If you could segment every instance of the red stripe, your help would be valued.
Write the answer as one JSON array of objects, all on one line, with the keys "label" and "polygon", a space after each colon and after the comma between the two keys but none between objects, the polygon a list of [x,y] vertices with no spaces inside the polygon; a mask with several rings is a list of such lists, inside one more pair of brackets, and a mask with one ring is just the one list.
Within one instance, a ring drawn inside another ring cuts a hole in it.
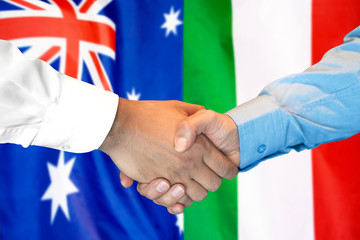
[{"label": "red stripe", "polygon": [[25,0],[12,0],[11,2],[15,3],[16,4],[20,5],[29,9],[36,10],[44,10],[44,9],[40,7],[24,1]]},{"label": "red stripe", "polygon": [[[357,151],[360,147],[360,134],[349,139],[321,146],[313,151],[313,173],[314,195],[314,208],[315,240],[360,239],[360,155]],[[326,51],[333,47],[342,43],[345,35],[360,24],[360,0],[313,0],[312,43],[312,59],[313,63],[318,62]]]},{"label": "red stripe", "polygon": [[108,25],[96,22],[78,20],[76,19],[68,19],[66,23],[63,18],[29,17],[23,17],[21,18],[8,18],[0,19],[0,39],[5,39],[10,40],[15,39],[35,37],[49,37],[68,38],[95,43],[96,44],[104,45],[115,51],[115,30]]},{"label": "red stripe", "polygon": [[59,53],[61,49],[60,48],[59,46],[55,46],[51,48],[41,56],[38,58],[46,62],[48,62],[50,60]]},{"label": "red stripe", "polygon": [[111,91],[111,89],[104,72],[97,55],[93,52],[91,50],[90,55],[95,65],[95,67],[99,75],[100,80],[103,86],[104,90]]},{"label": "red stripe", "polygon": [[80,41],[84,41],[107,46],[115,51],[115,30],[109,25],[93,21],[85,21],[77,18],[76,14],[70,2],[59,0],[52,0],[58,5],[62,12],[63,18],[47,17],[36,17],[8,18],[0,19],[0,39],[4,39],[8,40],[33,37],[54,37],[65,38],[67,50],[66,49],[65,74],[75,78],[78,78],[79,54],[79,47]]},{"label": "red stripe", "polygon": [[88,0],[84,2],[79,11],[82,13],[86,13],[90,8],[96,0]]}]

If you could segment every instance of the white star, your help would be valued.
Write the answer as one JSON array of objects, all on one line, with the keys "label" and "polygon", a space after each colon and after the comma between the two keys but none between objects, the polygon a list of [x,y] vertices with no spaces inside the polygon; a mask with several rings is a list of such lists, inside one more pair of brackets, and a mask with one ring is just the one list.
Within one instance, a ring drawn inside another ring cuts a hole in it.
[{"label": "white star", "polygon": [[177,220],[176,223],[177,228],[178,226],[179,231],[179,235],[183,234],[184,230],[184,214],[182,213],[177,215],[176,216]]},{"label": "white star", "polygon": [[136,101],[140,99],[141,94],[139,93],[140,94],[136,94],[135,89],[133,88],[131,93],[128,93],[127,91],[127,96],[129,100],[136,100]]},{"label": "white star", "polygon": [[182,21],[178,19],[181,10],[179,10],[176,12],[174,12],[174,8],[172,6],[169,14],[164,13],[165,20],[166,20],[164,24],[160,27],[162,28],[166,28],[166,38],[171,32],[175,35],[177,35],[177,26],[182,24]]},{"label": "white star", "polygon": [[60,207],[68,220],[70,220],[68,209],[67,200],[67,195],[78,192],[78,190],[72,182],[69,177],[76,158],[73,158],[64,165],[64,152],[61,151],[60,154],[57,167],[56,167],[49,163],[47,164],[50,176],[51,181],[50,185],[40,200],[52,200],[51,211],[51,223],[53,223],[55,217],[58,209]]}]

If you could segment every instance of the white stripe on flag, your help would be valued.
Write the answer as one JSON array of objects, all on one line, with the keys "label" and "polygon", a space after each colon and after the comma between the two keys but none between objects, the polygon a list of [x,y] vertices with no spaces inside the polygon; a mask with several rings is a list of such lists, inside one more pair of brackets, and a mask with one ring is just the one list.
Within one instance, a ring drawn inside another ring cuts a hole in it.
[{"label": "white stripe on flag", "polygon": [[[305,70],[311,64],[311,0],[232,0],[233,8],[233,29],[237,85],[237,98],[239,104],[255,97],[262,89],[268,83],[284,76]],[[311,158],[309,150],[301,153],[294,153],[262,163],[254,169],[240,174],[238,179],[239,239],[244,240],[257,240],[272,239],[281,240],[314,239]]]}]

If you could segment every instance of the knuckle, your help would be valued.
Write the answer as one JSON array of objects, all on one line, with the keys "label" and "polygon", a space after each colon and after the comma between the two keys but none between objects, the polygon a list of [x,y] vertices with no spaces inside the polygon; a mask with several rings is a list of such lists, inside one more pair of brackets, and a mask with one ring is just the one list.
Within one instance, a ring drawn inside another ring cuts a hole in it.
[{"label": "knuckle", "polygon": [[138,192],[143,196],[151,200],[157,199],[156,198],[152,192],[145,188],[143,189],[138,189]]},{"label": "knuckle", "polygon": [[213,192],[217,191],[220,186],[221,186],[222,180],[221,178],[218,179],[212,182],[212,184],[208,190],[212,192]]},{"label": "knuckle", "polygon": [[183,207],[189,207],[193,202],[188,195],[184,195],[178,202],[179,203],[183,205],[185,206]]},{"label": "knuckle", "polygon": [[191,125],[188,119],[184,119],[178,126],[179,129],[184,129],[182,130],[190,129],[191,127]]},{"label": "knuckle", "polygon": [[195,201],[201,201],[205,199],[207,197],[208,193],[207,191],[203,191],[203,192],[196,194],[192,200]]},{"label": "knuckle", "polygon": [[187,170],[192,169],[194,166],[194,161],[190,158],[182,158],[180,161],[180,169]]},{"label": "knuckle", "polygon": [[138,183],[137,190],[141,195],[151,200],[153,200],[158,198],[161,196],[161,192],[160,194],[156,189],[156,186],[153,184],[146,184]]},{"label": "knuckle", "polygon": [[166,207],[170,207],[174,205],[176,202],[174,200],[170,199],[166,199],[163,201],[161,201],[162,205]]},{"label": "knuckle", "polygon": [[158,199],[157,200],[159,204],[168,208],[168,207],[172,207],[176,202],[176,200],[171,197],[167,196],[163,196],[165,197],[162,197]]},{"label": "knuckle", "polygon": [[212,118],[216,117],[216,113],[217,114],[215,111],[211,110],[207,110],[206,115],[207,113],[207,117]]},{"label": "knuckle", "polygon": [[185,118],[178,124],[177,129],[177,134],[179,135],[186,136],[190,138],[190,140],[195,137],[196,130],[196,126],[195,126],[190,118]]},{"label": "knuckle", "polygon": [[232,173],[228,179],[229,180],[233,179],[238,175],[238,171],[239,171],[238,167],[234,167],[234,171],[232,171]]},{"label": "knuckle", "polygon": [[192,205],[193,201],[192,200],[188,200],[190,201],[186,202],[187,203],[183,205],[186,207],[188,207]]},{"label": "knuckle", "polygon": [[207,111],[205,107],[204,107],[198,111],[197,110],[197,114],[202,114],[200,115],[205,114],[206,114],[208,110]]},{"label": "knuckle", "polygon": [[158,197],[157,194],[151,191],[149,191],[143,194],[142,195],[151,200],[153,200],[157,198]]},{"label": "knuckle", "polygon": [[219,167],[218,173],[221,177],[225,177],[228,176],[231,171],[230,170],[229,166],[226,164],[221,164]]},{"label": "knuckle", "polygon": [[227,171],[228,172],[224,173],[223,177],[229,180],[230,180],[236,177],[238,173],[238,168],[235,166],[230,166]]},{"label": "knuckle", "polygon": [[208,192],[207,191],[205,192],[202,194],[201,194],[199,202],[200,201],[201,201],[205,199],[208,195]]}]

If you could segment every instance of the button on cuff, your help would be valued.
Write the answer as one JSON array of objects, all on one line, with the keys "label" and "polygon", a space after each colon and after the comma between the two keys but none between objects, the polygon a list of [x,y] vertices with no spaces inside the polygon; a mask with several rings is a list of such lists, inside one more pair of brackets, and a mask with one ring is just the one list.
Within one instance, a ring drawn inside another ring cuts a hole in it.
[{"label": "button on cuff", "polygon": [[257,152],[261,154],[265,152],[266,148],[266,145],[263,144],[261,145],[257,148]]}]

